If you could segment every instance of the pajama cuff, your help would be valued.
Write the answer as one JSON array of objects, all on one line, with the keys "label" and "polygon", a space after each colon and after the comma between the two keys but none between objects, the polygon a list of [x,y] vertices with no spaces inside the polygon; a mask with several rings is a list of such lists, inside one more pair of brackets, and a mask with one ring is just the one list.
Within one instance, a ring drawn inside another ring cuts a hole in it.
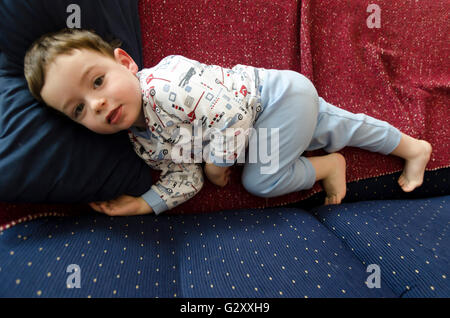
[{"label": "pajama cuff", "polygon": [[394,151],[398,146],[400,142],[401,138],[401,134],[400,130],[395,127],[391,126],[388,128],[389,132],[389,133],[385,140],[385,142],[383,146],[379,151],[381,154],[388,155]]},{"label": "pajama cuff", "polygon": [[152,209],[155,214],[157,215],[169,209],[168,208],[168,207],[164,200],[162,200],[158,194],[152,189],[151,189],[145,193],[141,196],[149,205]]},{"label": "pajama cuff", "polygon": [[234,162],[229,162],[231,163],[223,162],[220,163],[216,162],[212,161],[212,162],[215,166],[222,167],[229,167],[234,165],[236,163]]},{"label": "pajama cuff", "polygon": [[235,161],[229,161],[225,160],[222,158],[216,159],[216,157],[211,153],[209,157],[210,162],[216,166],[221,167],[229,167],[234,165],[235,163]]},{"label": "pajama cuff", "polygon": [[307,190],[305,189],[310,189],[314,186],[316,178],[316,173],[314,168],[310,161],[305,157],[300,157],[299,159],[301,163],[305,166],[304,172],[305,172],[304,180],[304,184],[302,185],[301,185],[300,189]]}]

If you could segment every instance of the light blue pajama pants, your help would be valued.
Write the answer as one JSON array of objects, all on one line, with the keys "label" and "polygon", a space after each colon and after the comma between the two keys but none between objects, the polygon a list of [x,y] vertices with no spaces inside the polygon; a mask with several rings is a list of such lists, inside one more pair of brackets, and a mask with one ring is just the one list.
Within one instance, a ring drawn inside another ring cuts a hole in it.
[{"label": "light blue pajama pants", "polygon": [[[279,151],[278,169],[270,173],[262,173],[262,167],[270,165],[259,160],[255,163],[247,161],[243,169],[242,181],[246,190],[255,195],[263,197],[273,197],[293,192],[312,188],[315,182],[315,171],[309,160],[302,156],[304,151],[323,149],[329,153],[335,152],[347,146],[355,147],[388,155],[398,146],[401,136],[400,131],[387,123],[363,114],[354,114],[332,105],[319,97],[315,88],[309,79],[297,72],[289,71],[268,70],[262,91],[261,98],[263,111],[254,123],[255,133],[251,138],[268,138],[269,152]],[[279,140],[279,149],[270,149],[271,140],[274,136],[275,128],[278,128]],[[250,158],[248,153],[245,158]]]}]

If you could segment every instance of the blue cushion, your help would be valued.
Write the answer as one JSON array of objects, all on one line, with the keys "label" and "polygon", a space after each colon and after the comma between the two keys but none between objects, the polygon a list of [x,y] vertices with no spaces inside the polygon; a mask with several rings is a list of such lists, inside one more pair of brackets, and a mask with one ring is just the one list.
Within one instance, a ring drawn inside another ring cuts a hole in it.
[{"label": "blue cushion", "polygon": [[[364,283],[368,276],[366,268],[340,240],[307,211],[290,208],[262,209],[225,211],[212,214],[143,216],[131,217],[109,217],[101,214],[76,217],[60,217],[44,218],[16,225],[0,234],[0,297],[182,297],[248,297],[252,298],[317,297],[395,297],[388,285],[378,289],[368,289]],[[81,269],[80,276],[71,276],[73,269],[66,270],[72,263]],[[65,283],[70,276],[69,282],[74,283],[80,282],[80,288],[67,288]]]},{"label": "blue cushion", "polygon": [[0,201],[6,201],[68,203],[109,199],[124,193],[139,195],[148,190],[151,185],[151,171],[134,152],[124,132],[111,136],[103,136],[95,134],[40,104],[33,99],[28,91],[23,74],[23,59],[26,50],[37,37],[49,31],[56,31],[65,27],[68,19],[75,12],[67,9],[69,5],[76,3],[79,7],[81,27],[95,30],[107,39],[119,38],[123,43],[122,47],[127,50],[141,67],[142,58],[138,6],[138,1],[120,0],[97,1],[87,0],[67,0],[55,1],[43,0],[25,1],[5,0],[0,2],[0,94]]},{"label": "blue cushion", "polygon": [[400,297],[448,297],[450,293],[450,280],[448,271],[450,260],[450,238],[447,232],[450,221],[449,209],[450,195],[440,197],[414,200],[390,200],[361,202],[334,206],[325,206],[315,209],[316,216],[337,236],[342,239],[345,243],[365,265],[374,264],[378,265],[381,273],[381,286],[389,287]]},{"label": "blue cushion", "polygon": [[[1,0],[0,5],[0,49],[7,54],[11,61],[22,68],[23,60],[26,51],[33,41],[43,34],[71,26],[73,22],[80,22],[80,27],[84,29],[92,29],[104,38],[110,40],[117,38],[123,41],[123,47],[135,60],[140,68],[142,64],[142,44],[139,19],[138,0],[35,0],[31,1]],[[76,19],[78,12],[80,19]]]}]

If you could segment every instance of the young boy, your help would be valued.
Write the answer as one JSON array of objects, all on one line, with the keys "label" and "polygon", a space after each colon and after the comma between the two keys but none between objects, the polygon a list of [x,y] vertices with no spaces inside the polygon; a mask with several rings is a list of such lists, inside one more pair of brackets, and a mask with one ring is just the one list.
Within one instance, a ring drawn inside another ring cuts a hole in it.
[{"label": "young boy", "polygon": [[[291,71],[270,70],[241,65],[228,69],[212,65],[207,65],[179,56],[169,56],[153,67],[139,72],[136,63],[124,50],[111,46],[92,32],[80,30],[64,30],[57,33],[45,35],[33,44],[25,58],[25,75],[31,92],[36,98],[97,133],[110,134],[126,129],[138,155],[152,167],[162,171],[160,179],[141,197],[121,196],[114,200],[89,204],[94,210],[111,215],[133,215],[153,212],[157,214],[181,204],[196,194],[203,185],[201,158],[206,162],[204,172],[214,185],[224,186],[228,183],[231,167],[246,149],[250,139],[271,140],[271,153],[278,155],[277,169],[264,174],[262,161],[246,162],[242,177],[243,186],[256,196],[270,197],[311,188],[316,181],[322,181],[326,195],[325,204],[339,204],[346,194],[345,159],[337,151],[346,146],[358,147],[371,151],[398,156],[405,159],[405,167],[397,183],[408,193],[422,184],[424,172],[432,151],[429,143],[403,134],[387,123],[362,114],[353,114],[329,104],[319,97],[312,83],[301,74]],[[323,148],[329,155],[306,158],[301,155],[304,151]],[[198,157],[200,151],[202,155],[199,162]]]}]

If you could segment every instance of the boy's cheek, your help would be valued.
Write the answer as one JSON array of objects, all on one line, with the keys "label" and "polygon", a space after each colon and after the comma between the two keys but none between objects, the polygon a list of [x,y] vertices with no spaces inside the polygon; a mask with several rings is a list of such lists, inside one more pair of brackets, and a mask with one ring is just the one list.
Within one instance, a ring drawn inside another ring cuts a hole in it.
[{"label": "boy's cheek", "polygon": [[113,132],[109,132],[106,128],[107,127],[103,127],[96,123],[88,122],[79,122],[79,123],[88,129],[98,134],[110,134]]}]

